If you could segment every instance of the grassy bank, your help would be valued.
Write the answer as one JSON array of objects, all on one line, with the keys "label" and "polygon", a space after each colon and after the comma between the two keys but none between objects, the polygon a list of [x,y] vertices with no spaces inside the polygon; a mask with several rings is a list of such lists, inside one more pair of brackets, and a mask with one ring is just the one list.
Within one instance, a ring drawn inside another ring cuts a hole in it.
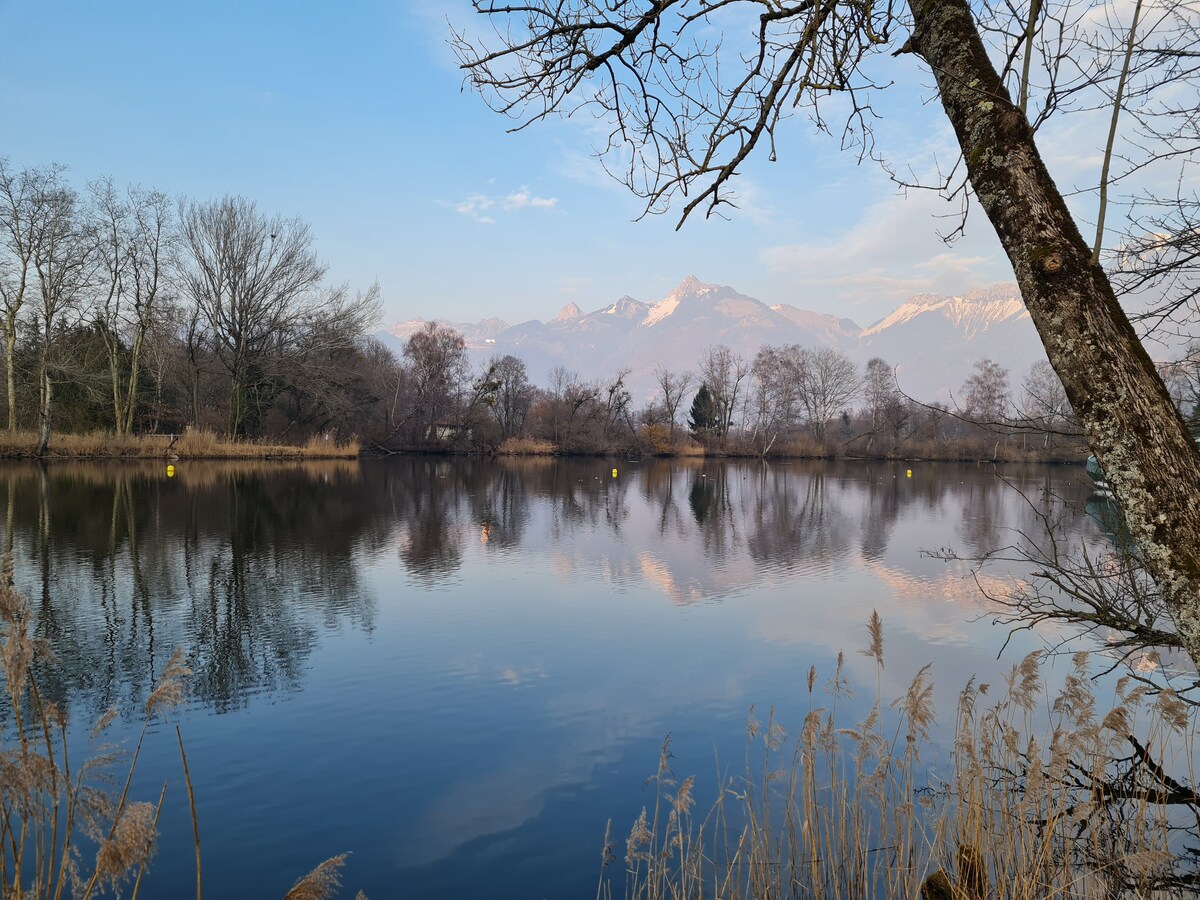
[{"label": "grassy bank", "polygon": [[[361,450],[357,439],[339,440],[315,437],[300,445],[229,439],[205,430],[190,430],[180,435],[119,435],[103,432],[55,435],[50,442],[47,458],[54,459],[339,459],[356,458]],[[35,431],[21,432],[0,432],[0,458],[35,458],[39,438]]]},{"label": "grassy bank", "polygon": [[967,462],[1084,464],[1089,451],[1081,446],[1030,447],[1017,440],[1010,442],[972,438],[932,441],[914,441],[898,445],[869,447],[862,441],[821,440],[804,437],[774,445],[766,452],[734,439],[723,445],[713,441],[706,445],[687,438],[647,446],[637,445],[589,449],[565,447],[548,440],[529,438],[509,438],[494,451],[499,456],[636,456],[664,458],[794,459]]}]

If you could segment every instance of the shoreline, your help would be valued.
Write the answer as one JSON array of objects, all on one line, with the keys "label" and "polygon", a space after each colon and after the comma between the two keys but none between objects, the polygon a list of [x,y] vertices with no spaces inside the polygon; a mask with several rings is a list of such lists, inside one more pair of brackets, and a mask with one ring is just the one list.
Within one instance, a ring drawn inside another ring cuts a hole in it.
[{"label": "shoreline", "polygon": [[61,434],[53,436],[45,454],[37,455],[38,435],[33,432],[0,432],[0,459],[37,461],[104,460],[145,460],[170,462],[178,460],[274,460],[287,461],[343,459],[358,459],[362,448],[355,437],[341,442],[334,439],[311,439],[302,445],[230,440],[206,431],[191,431],[178,435],[136,435],[120,436],[109,433]]}]

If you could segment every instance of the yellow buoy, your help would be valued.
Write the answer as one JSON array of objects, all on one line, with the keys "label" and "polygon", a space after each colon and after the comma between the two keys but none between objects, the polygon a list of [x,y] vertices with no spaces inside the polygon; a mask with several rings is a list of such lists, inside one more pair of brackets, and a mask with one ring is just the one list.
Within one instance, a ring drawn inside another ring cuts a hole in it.
[{"label": "yellow buoy", "polygon": [[910,469],[906,470],[906,477],[911,478],[912,476],[912,471],[913,470]]},{"label": "yellow buoy", "polygon": [[175,467],[169,464],[166,468],[166,474],[168,478],[174,477],[175,471]]},{"label": "yellow buoy", "polygon": [[618,475],[618,471],[615,467],[612,470],[612,477],[617,479]]}]

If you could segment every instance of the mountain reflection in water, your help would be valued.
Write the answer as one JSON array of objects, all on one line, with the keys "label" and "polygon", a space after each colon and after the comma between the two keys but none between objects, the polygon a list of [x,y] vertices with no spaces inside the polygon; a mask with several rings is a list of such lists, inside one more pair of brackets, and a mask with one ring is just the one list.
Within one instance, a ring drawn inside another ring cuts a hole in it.
[{"label": "mountain reflection in water", "polygon": [[[207,894],[282,895],[295,877],[332,853],[353,850],[345,880],[371,896],[392,896],[401,878],[409,896],[568,896],[594,888],[600,839],[608,816],[633,821],[662,736],[673,731],[679,772],[712,772],[713,747],[740,756],[740,719],[751,701],[795,712],[804,671],[862,645],[866,618],[877,607],[888,630],[884,694],[898,695],[917,666],[934,659],[948,696],[991,661],[1004,636],[976,619],[986,604],[966,569],[921,556],[920,550],[949,546],[976,555],[1038,530],[1037,513],[1065,502],[1081,508],[1090,488],[1081,469],[1008,468],[1009,486],[986,467],[900,464],[830,463],[619,462],[553,459],[478,460],[408,457],[357,462],[178,463],[171,479],[162,464],[9,464],[0,469],[8,550],[56,661],[39,672],[45,692],[82,723],[114,703],[132,729],[153,679],[177,645],[189,655],[191,707],[183,721],[201,809]],[[191,850],[186,805],[172,795],[150,894],[159,897],[187,890]],[[175,779],[169,751],[147,748],[147,776]],[[875,665],[850,652],[846,673],[875,690]],[[1071,536],[1100,539],[1093,521],[1082,515],[1065,520]]]}]

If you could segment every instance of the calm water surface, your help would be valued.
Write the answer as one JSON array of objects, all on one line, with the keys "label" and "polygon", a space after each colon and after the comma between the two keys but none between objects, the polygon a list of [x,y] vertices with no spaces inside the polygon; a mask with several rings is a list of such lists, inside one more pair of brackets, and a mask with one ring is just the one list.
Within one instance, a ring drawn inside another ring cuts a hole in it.
[{"label": "calm water surface", "polygon": [[[1046,504],[1082,507],[1090,489],[1082,468],[1007,468],[1001,480],[989,467],[905,464],[614,463],[610,461],[477,461],[406,458],[302,465],[179,463],[171,480],[162,466],[8,465],[0,473],[18,585],[29,594],[59,663],[44,675],[85,739],[87,723],[114,702],[122,713],[117,735],[136,733],[149,684],[177,645],[187,649],[193,670],[189,703],[179,714],[198,800],[207,897],[282,897],[295,878],[329,855],[351,850],[344,883],[373,897],[561,898],[594,896],[604,823],[623,833],[643,805],[663,737],[671,732],[675,771],[712,780],[717,761],[743,758],[746,709],[774,705],[789,726],[802,719],[808,666],[830,675],[840,648],[863,710],[875,695],[875,663],[859,654],[869,613],[877,608],[885,622],[884,694],[898,697],[918,667],[933,661],[943,720],[951,720],[952,698],[973,673],[987,681],[1047,636],[1023,635],[995,661],[1007,632],[980,618],[989,609],[966,568],[921,556],[924,548],[980,553],[1012,541]],[[150,897],[186,896],[194,881],[190,824],[171,724],[153,727],[135,788],[143,800],[170,784]],[[1099,540],[1099,528],[1083,514],[1066,525],[1081,538]]]}]

